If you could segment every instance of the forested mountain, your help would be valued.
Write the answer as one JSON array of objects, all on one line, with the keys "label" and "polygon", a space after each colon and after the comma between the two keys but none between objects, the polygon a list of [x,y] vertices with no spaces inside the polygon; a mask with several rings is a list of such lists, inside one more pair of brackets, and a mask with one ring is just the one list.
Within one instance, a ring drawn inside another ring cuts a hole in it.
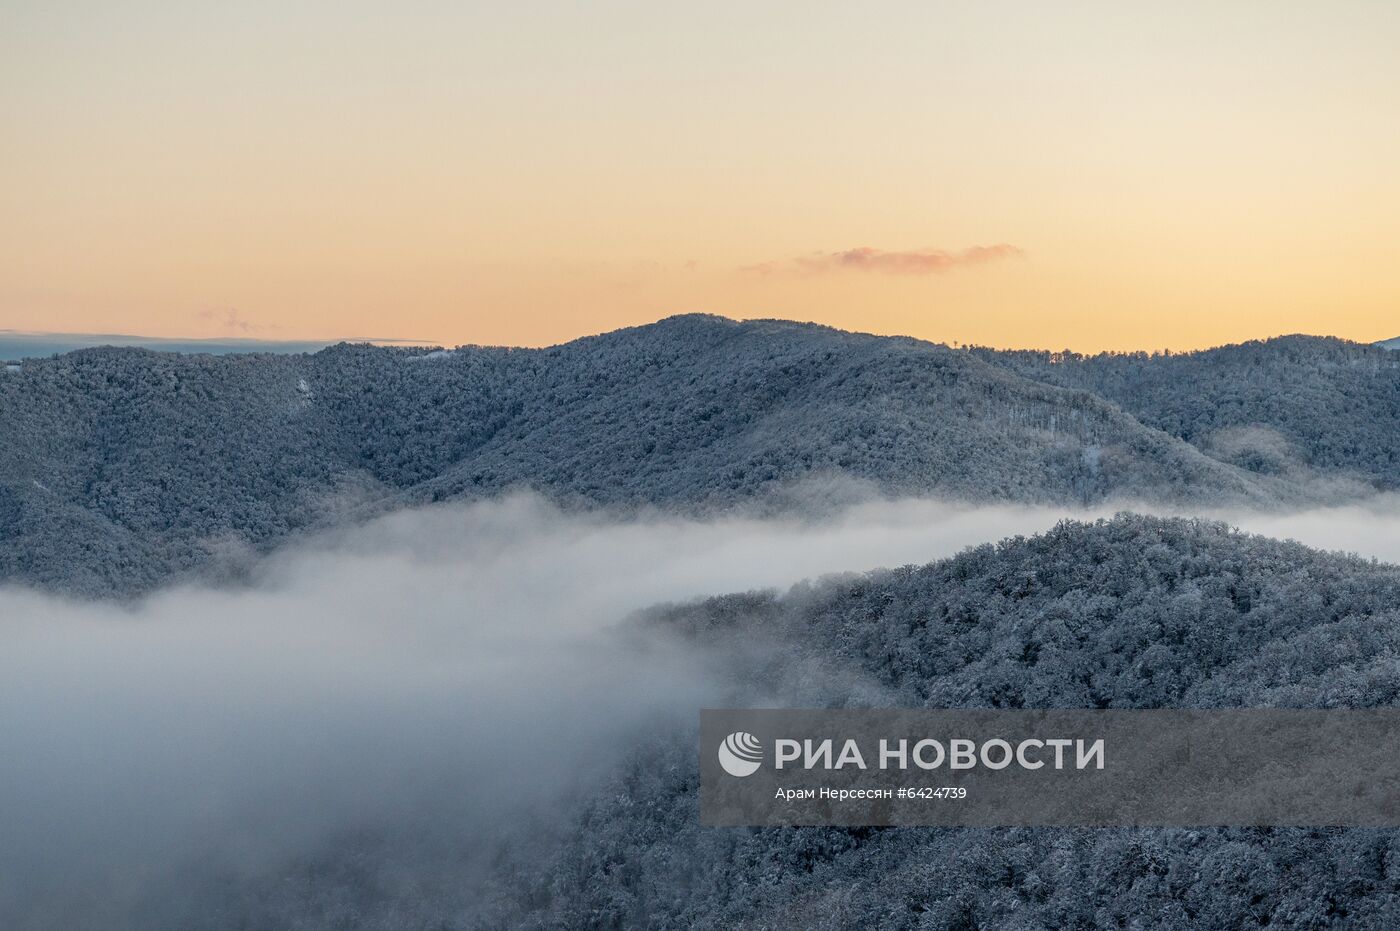
[{"label": "forested mountain", "polygon": [[1039,381],[1092,392],[1117,403],[1141,422],[1188,441],[1212,457],[1259,474],[1287,476],[1298,482],[1357,481],[1363,488],[1400,489],[1400,356],[1380,346],[1369,346],[1327,337],[1290,336],[1182,354],[1106,353],[1090,356],[1067,352],[974,350],[979,356]]},{"label": "forested mountain", "polygon": [[1192,445],[1142,423],[1090,391],[1032,380],[999,361],[910,339],[857,335],[811,325],[687,316],[540,350],[477,348],[433,352],[343,344],[309,355],[187,355],[108,347],[30,361],[0,379],[0,577],[95,594],[140,590],[229,546],[270,544],[290,532],[409,502],[491,494],[512,486],[529,486],[571,504],[705,509],[768,500],[804,478],[835,475],[858,480],[886,494],[935,494],[972,500],[1088,503],[1110,498],[1167,502],[1269,502],[1297,494],[1286,482],[1216,461]]},{"label": "forested mountain", "polygon": [[[1400,569],[1234,532],[1217,523],[1127,516],[1095,524],[1067,523],[1042,536],[977,547],[949,560],[799,588],[786,595],[754,592],[660,611],[646,620],[722,651],[733,644],[766,645],[720,665],[741,670],[734,703],[979,708],[1350,707],[1393,706],[1400,697]],[[693,734],[649,749],[581,814],[563,845],[542,853],[523,840],[498,877],[495,897],[478,927],[852,928],[1391,928],[1400,924],[1400,832],[1375,830],[737,829],[699,828]]]},{"label": "forested mountain", "polygon": [[[460,864],[444,854],[409,880],[390,849],[364,835],[267,877],[206,878],[175,895],[153,894],[151,909],[173,928],[196,923],[206,929],[263,927],[464,928],[875,928],[959,931],[977,928],[1392,928],[1400,924],[1400,831],[1345,829],[707,829],[698,825],[695,732],[642,736],[610,782],[555,824],[509,827],[505,838],[464,837]],[[784,594],[756,592],[655,609],[632,621],[632,628],[688,642],[730,685],[730,706],[922,706],[963,708],[1392,707],[1400,697],[1400,569],[1233,531],[1215,522],[1128,516],[1092,524],[1068,522],[1043,535],[977,547],[942,562],[804,584]]]},{"label": "forested mountain", "polygon": [[289,533],[408,503],[485,495],[524,485],[573,505],[710,509],[775,500],[801,480],[839,475],[889,495],[933,494],[969,500],[1083,504],[1109,499],[1191,504],[1298,501],[1400,487],[1400,359],[1387,350],[1325,338],[1291,337],[1181,355],[960,351],[911,339],[874,337],[796,323],[685,316],[539,350],[469,347],[447,352],[341,344],[313,354],[192,355],[106,347],[29,361],[0,378],[0,577],[93,594],[140,591],[231,546],[268,546]]}]

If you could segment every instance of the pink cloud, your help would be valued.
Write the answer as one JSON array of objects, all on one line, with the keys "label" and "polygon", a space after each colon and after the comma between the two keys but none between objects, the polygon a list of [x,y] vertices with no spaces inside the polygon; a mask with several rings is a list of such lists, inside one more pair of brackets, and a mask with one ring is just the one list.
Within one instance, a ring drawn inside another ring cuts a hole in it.
[{"label": "pink cloud", "polygon": [[851,270],[889,274],[920,275],[937,274],[955,269],[1024,256],[1023,250],[1010,244],[1000,243],[987,246],[973,246],[960,251],[932,250],[888,251],[866,246],[830,253],[818,253],[785,261],[773,261],[747,267],[747,271],[765,275],[786,272],[805,272],[814,273],[838,270]]}]

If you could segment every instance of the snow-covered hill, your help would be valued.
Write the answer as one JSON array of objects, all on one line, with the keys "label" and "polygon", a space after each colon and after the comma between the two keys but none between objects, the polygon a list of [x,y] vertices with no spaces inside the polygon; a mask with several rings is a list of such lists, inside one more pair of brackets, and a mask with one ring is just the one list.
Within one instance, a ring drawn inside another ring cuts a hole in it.
[{"label": "snow-covered hill", "polygon": [[965,500],[1067,504],[1144,501],[1171,504],[1270,504],[1311,494],[1290,463],[1303,462],[1307,479],[1334,472],[1367,487],[1400,473],[1395,411],[1400,403],[1400,371],[1381,350],[1336,340],[1283,339],[1187,356],[1122,356],[1051,365],[1046,355],[963,351],[907,338],[875,337],[806,324],[688,315],[539,350],[467,347],[448,353],[344,343],[312,354],[189,355],[134,349],[92,349],[29,362],[0,380],[0,577],[98,594],[144,589],[175,572],[198,568],[213,550],[240,542],[264,548],[301,529],[408,504],[492,495],[527,486],[572,506],[710,511],[751,505],[784,506],[793,484],[838,479],[892,496],[931,495]]}]

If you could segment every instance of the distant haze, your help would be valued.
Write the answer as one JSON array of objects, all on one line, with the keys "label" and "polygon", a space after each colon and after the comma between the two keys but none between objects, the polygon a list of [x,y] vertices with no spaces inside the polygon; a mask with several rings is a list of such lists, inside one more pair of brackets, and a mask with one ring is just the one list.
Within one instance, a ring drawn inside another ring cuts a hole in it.
[{"label": "distant haze", "polygon": [[[284,340],[228,337],[194,338],[162,337],[109,333],[29,332],[0,329],[0,361],[45,357],[81,349],[102,346],[133,347],[172,352],[223,354],[247,352],[296,353],[314,352],[339,342],[366,342],[379,345],[430,346],[434,341],[386,337],[351,336],[317,340]],[[1390,339],[1378,341],[1376,345],[1391,349],[1400,349],[1400,336]]]},{"label": "distant haze", "polygon": [[[101,346],[136,347],[171,352],[223,354],[249,352],[299,353],[317,351],[340,340],[301,341],[242,338],[181,339],[122,334],[99,334],[44,332],[22,332],[0,329],[0,360],[13,360],[44,357],[80,349]],[[400,342],[395,340],[358,337],[346,341],[382,343]]]}]

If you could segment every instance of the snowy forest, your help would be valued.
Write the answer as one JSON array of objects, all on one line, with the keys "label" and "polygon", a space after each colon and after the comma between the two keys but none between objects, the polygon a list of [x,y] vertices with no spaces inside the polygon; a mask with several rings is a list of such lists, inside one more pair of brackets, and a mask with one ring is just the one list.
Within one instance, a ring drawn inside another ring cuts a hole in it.
[{"label": "snowy forest", "polygon": [[28,361],[0,380],[0,578],[93,595],[133,594],[199,569],[232,547],[268,548],[291,535],[418,503],[470,499],[527,487],[572,507],[658,507],[696,513],[791,507],[793,486],[833,483],[888,496],[932,495],[971,502],[1294,505],[1345,501],[1400,486],[1400,354],[1328,338],[1292,337],[1184,355],[1081,356],[964,349],[779,321],[741,322],[694,314],[540,350],[465,347],[450,351],[342,344],[313,354],[193,355],[105,347]]}]

